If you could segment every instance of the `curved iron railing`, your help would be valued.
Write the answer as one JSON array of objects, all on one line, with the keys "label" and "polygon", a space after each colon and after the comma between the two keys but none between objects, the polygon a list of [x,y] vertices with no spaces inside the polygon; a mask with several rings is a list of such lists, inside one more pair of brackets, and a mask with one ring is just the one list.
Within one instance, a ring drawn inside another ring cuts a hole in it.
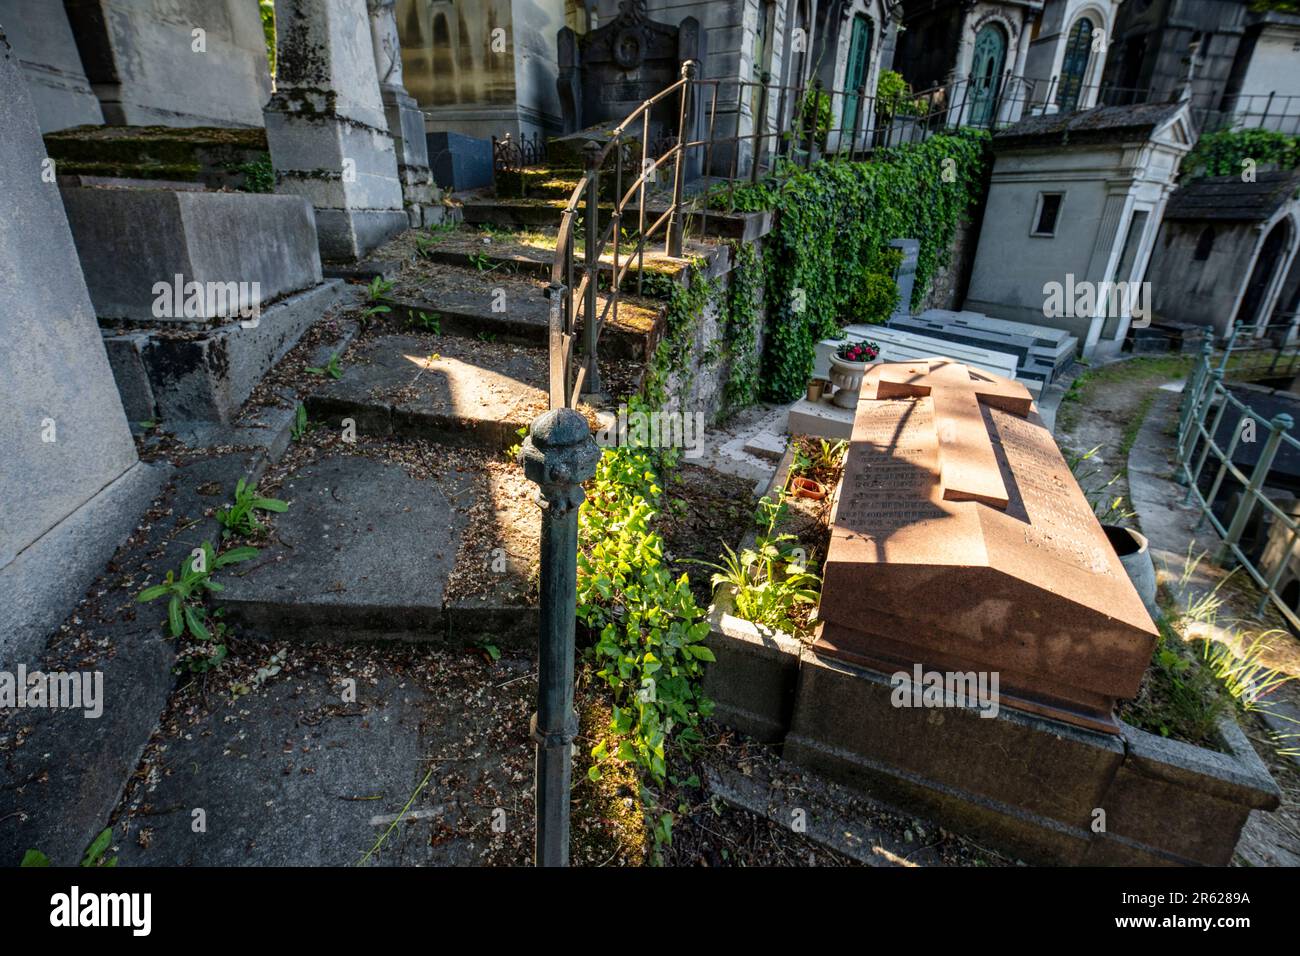
[{"label": "curved iron railing", "polygon": [[[646,242],[662,228],[666,230],[665,255],[681,256],[682,240],[683,137],[677,134],[670,148],[654,159],[650,158],[650,115],[652,108],[676,93],[681,95],[677,130],[684,130],[695,61],[685,61],[680,79],[645,101],[610,131],[608,143],[589,142],[583,152],[585,171],[569,197],[560,222],[548,293],[551,298],[549,333],[550,371],[549,391],[551,408],[574,407],[582,393],[599,392],[598,341],[607,321],[617,322],[621,286],[634,258],[637,263],[640,292]],[[651,177],[670,160],[674,163],[673,196],[668,208],[646,228],[646,186]],[[623,191],[624,137],[636,121],[641,120],[641,157],[638,174],[629,188]],[[612,153],[614,157],[615,202],[603,231],[600,225],[600,170]],[[620,262],[623,215],[635,196],[638,221],[636,249]],[[612,240],[613,265],[610,290],[602,311],[597,315],[600,260]],[[575,286],[575,235],[580,203],[582,203],[584,256],[581,277]],[[579,319],[583,330],[583,363],[574,370]]]}]

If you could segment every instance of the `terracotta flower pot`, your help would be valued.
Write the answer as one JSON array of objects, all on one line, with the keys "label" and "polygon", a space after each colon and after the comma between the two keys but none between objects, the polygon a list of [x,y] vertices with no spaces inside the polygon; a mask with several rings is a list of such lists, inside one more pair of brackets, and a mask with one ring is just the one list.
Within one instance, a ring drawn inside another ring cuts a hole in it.
[{"label": "terracotta flower pot", "polygon": [[820,379],[813,379],[809,381],[807,388],[807,400],[811,402],[819,402],[822,397],[824,389],[826,383]]},{"label": "terracotta flower pot", "polygon": [[793,476],[789,485],[794,496],[818,500],[824,499],[828,493],[826,487],[821,483],[803,476]]},{"label": "terracotta flower pot", "polygon": [[836,389],[832,401],[838,406],[856,410],[864,372],[871,363],[863,362],[850,362],[832,353],[829,360],[831,381]]}]

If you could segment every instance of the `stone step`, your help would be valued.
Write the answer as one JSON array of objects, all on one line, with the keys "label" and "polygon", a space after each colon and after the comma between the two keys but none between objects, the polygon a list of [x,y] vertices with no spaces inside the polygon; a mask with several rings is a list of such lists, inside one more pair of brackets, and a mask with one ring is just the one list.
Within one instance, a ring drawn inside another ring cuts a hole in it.
[{"label": "stone step", "polygon": [[[434,248],[420,256],[429,262],[495,273],[498,266],[509,274],[522,275],[549,282],[553,269],[554,249],[499,241],[469,249],[455,248]],[[656,242],[644,252],[641,262],[646,277],[642,286],[642,294],[647,297],[665,297],[669,289],[654,279],[661,277],[675,283],[681,283],[688,271],[691,257],[700,257],[710,261],[725,252],[721,247],[688,243],[683,259],[665,256],[662,242]],[[625,293],[636,294],[637,264],[628,266],[629,244],[620,243],[619,269],[626,269],[623,285]],[[614,260],[612,244],[600,258],[601,288],[608,288],[613,272]],[[575,272],[580,273],[584,253],[580,246],[576,253]]]},{"label": "stone step", "polygon": [[584,170],[580,167],[538,166],[520,170],[498,171],[494,177],[497,197],[520,198],[553,198],[568,199],[583,176]]},{"label": "stone step", "polygon": [[470,644],[481,639],[504,645],[525,646],[535,641],[537,613],[529,582],[536,564],[539,517],[523,472],[502,460],[492,470],[481,455],[424,443],[410,447],[390,441],[363,440],[346,452],[326,452],[285,478],[274,493],[289,503],[288,510],[274,519],[274,537],[255,560],[226,569],[220,601],[229,620],[266,639],[424,641]]},{"label": "stone step", "polygon": [[517,441],[517,432],[549,407],[544,385],[548,379],[547,353],[541,349],[476,339],[426,334],[391,334],[369,338],[353,347],[341,360],[343,371],[339,379],[326,382],[304,401],[311,419],[336,427],[346,418],[353,418],[358,434],[371,437],[393,435],[503,451]]},{"label": "stone step", "polygon": [[[559,227],[567,203],[567,198],[474,198],[466,201],[462,207],[463,221],[469,224],[492,225],[514,228]],[[708,236],[750,242],[770,230],[770,213],[700,212],[691,211],[687,214],[685,232],[687,236]],[[658,218],[668,208],[665,203],[646,201],[648,223]],[[612,203],[602,202],[599,207],[600,222],[606,223],[613,210]],[[580,205],[578,221],[585,219]]]},{"label": "stone step", "polygon": [[[477,269],[423,262],[405,262],[400,270],[392,275],[393,287],[387,298],[394,310],[386,319],[403,327],[418,327],[420,312],[438,321],[441,332],[463,335],[504,338],[543,346],[548,340],[552,302],[542,280],[508,273],[504,267]],[[609,359],[644,361],[652,354],[664,307],[661,302],[624,295],[620,299],[617,317],[611,311],[599,341],[600,355]],[[597,309],[605,310],[606,296],[597,296]]]}]

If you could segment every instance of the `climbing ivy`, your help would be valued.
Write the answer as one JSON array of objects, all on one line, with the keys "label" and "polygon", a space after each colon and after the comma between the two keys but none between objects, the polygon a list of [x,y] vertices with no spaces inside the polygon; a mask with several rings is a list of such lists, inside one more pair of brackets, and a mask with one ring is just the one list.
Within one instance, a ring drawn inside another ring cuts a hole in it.
[{"label": "climbing ivy", "polygon": [[1242,174],[1244,160],[1253,160],[1256,166],[1275,166],[1280,169],[1300,168],[1300,137],[1265,129],[1245,129],[1241,130],[1223,130],[1203,135],[1182,163],[1183,179],[1204,176],[1221,176]]},{"label": "climbing ivy", "polygon": [[759,328],[759,304],[765,281],[764,262],[754,244],[734,243],[734,259],[730,282],[721,317],[722,347],[721,359],[728,363],[728,376],[723,390],[724,414],[728,414],[752,404],[758,397],[759,354],[757,341]]},{"label": "climbing ivy", "polygon": [[674,283],[668,291],[663,334],[643,378],[641,396],[651,409],[660,409],[669,398],[668,387],[670,377],[675,373],[679,376],[675,391],[682,399],[689,395],[694,376],[691,348],[695,341],[700,319],[718,290],[718,282],[706,274],[699,260],[693,260],[689,266],[685,283]]},{"label": "climbing ivy", "polygon": [[736,189],[731,195],[736,210],[774,209],[778,215],[764,245],[767,315],[760,397],[774,402],[791,402],[804,391],[813,366],[815,342],[838,334],[844,325],[870,318],[856,313],[867,290],[866,280],[890,238],[915,237],[920,243],[912,305],[919,304],[939,263],[948,255],[955,230],[982,195],[989,143],[987,133],[976,129],[932,136],[928,141],[880,150],[868,162],[822,162],[805,171],[784,167],[773,178]]},{"label": "climbing ivy", "polygon": [[[604,739],[592,750],[591,780],[600,780],[606,761],[623,761],[638,767],[647,777],[639,797],[655,820],[652,831],[656,847],[671,842],[673,812],[660,804],[659,790],[667,780],[672,745],[688,752],[701,741],[699,723],[713,708],[702,692],[703,664],[714,659],[705,642],[710,630],[705,611],[696,604],[687,575],[673,576],[665,561],[663,539],[655,528],[661,513],[663,494],[660,474],[675,465],[676,453],[626,446],[606,448],[580,510],[577,600],[577,617],[596,640],[583,655],[595,679],[608,688],[613,698],[610,731],[619,744],[612,751]],[[649,411],[639,398],[629,402],[632,415]]]}]

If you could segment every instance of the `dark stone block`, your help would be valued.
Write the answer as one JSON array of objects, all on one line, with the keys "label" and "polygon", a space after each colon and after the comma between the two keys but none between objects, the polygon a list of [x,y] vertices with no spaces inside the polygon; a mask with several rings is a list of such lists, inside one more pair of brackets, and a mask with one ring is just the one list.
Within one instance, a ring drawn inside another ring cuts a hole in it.
[{"label": "dark stone block", "polygon": [[428,133],[426,139],[430,165],[437,185],[447,190],[460,191],[490,186],[493,181],[493,162],[491,142],[485,139],[479,139],[452,132],[440,131]]}]

